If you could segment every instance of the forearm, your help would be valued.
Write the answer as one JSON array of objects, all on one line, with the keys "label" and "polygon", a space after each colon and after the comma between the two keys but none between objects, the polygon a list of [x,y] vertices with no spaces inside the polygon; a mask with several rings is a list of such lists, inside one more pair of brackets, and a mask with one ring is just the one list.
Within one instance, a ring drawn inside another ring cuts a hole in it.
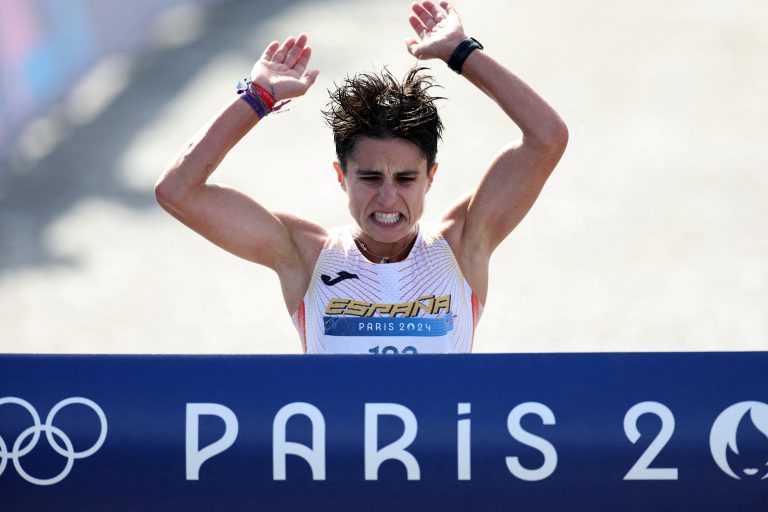
[{"label": "forearm", "polygon": [[497,103],[508,116],[516,123],[523,133],[524,140],[532,140],[549,145],[563,143],[567,140],[567,129],[565,124],[553,108],[530,87],[512,72],[483,50],[475,50],[469,56],[462,66],[462,74]]},{"label": "forearm", "polygon": [[204,185],[212,173],[227,154],[253,127],[259,121],[259,117],[250,106],[239,98],[236,98],[198,132],[184,148],[176,159],[166,170],[156,184],[156,194],[161,201],[171,202],[183,199],[188,192]]}]

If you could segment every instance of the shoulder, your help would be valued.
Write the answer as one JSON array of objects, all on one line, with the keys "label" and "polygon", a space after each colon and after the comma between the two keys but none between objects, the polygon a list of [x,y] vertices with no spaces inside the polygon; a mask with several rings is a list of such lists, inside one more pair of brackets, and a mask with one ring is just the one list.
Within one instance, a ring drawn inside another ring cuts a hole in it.
[{"label": "shoulder", "polygon": [[281,212],[275,212],[275,216],[278,217],[286,228],[291,239],[295,247],[295,252],[306,262],[313,264],[329,237],[329,231],[322,226],[308,219],[294,214]]},{"label": "shoulder", "polygon": [[326,249],[342,252],[346,254],[350,252],[355,246],[352,226],[348,225],[334,227],[328,230],[325,245]]},{"label": "shoulder", "polygon": [[445,244],[446,240],[443,232],[444,230],[444,223],[440,222],[419,222],[419,238],[424,245]]}]

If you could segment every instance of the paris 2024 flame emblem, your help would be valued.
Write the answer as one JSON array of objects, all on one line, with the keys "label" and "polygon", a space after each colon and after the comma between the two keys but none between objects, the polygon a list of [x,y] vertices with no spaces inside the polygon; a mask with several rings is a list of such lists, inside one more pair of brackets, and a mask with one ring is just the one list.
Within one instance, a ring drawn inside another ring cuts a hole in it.
[{"label": "paris 2024 flame emblem", "polygon": [[743,401],[735,404],[727,408],[718,416],[713,425],[710,434],[710,449],[715,462],[721,470],[731,477],[737,479],[768,479],[768,404],[755,401]]}]

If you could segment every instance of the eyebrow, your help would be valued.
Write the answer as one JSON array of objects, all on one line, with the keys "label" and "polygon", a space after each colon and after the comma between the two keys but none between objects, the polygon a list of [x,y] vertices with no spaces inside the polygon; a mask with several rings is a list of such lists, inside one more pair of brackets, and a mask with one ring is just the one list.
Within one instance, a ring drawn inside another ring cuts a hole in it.
[{"label": "eyebrow", "polygon": [[[380,176],[384,174],[383,171],[377,170],[359,169],[355,172],[359,176]],[[404,170],[395,172],[395,176],[408,176],[415,175],[420,172],[416,170]]]}]

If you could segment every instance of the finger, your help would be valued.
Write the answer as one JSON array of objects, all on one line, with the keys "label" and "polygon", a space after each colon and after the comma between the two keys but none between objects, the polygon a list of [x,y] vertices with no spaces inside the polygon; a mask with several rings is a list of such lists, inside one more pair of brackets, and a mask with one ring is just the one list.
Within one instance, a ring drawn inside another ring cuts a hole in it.
[{"label": "finger", "polygon": [[305,34],[301,34],[296,41],[294,45],[287,54],[284,62],[287,66],[292,67],[296,64],[305,46],[307,41],[307,37]]},{"label": "finger", "polygon": [[295,38],[291,36],[284,42],[277,52],[273,55],[272,61],[279,63],[283,63],[288,52],[292,48],[295,43]]},{"label": "finger", "polygon": [[422,4],[434,19],[438,23],[446,17],[445,11],[439,9],[435,4],[430,1],[424,1]]},{"label": "finger", "polygon": [[419,18],[414,15],[409,16],[409,21],[412,27],[420,38],[423,39],[428,31]]},{"label": "finger", "polygon": [[447,1],[442,1],[441,0],[440,5],[446,12],[448,15],[453,10],[455,10],[453,6]]},{"label": "finger", "polygon": [[273,57],[280,45],[279,41],[272,41],[266,48],[261,58],[268,61],[272,60]]},{"label": "finger", "polygon": [[432,29],[436,24],[436,22],[430,13],[423,7],[419,4],[415,3],[412,6],[412,11],[416,14],[428,31]]},{"label": "finger", "polygon": [[300,76],[305,70],[311,56],[312,50],[310,46],[306,46],[301,53],[298,59],[293,68]]}]

